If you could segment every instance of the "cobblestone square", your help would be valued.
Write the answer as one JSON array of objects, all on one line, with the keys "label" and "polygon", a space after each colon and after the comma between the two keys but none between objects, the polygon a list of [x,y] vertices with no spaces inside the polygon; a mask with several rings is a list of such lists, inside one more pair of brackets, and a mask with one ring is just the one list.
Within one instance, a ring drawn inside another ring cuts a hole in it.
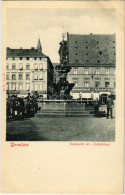
[{"label": "cobblestone square", "polygon": [[71,117],[42,117],[38,115],[36,115],[36,116],[32,118],[28,118],[23,121],[8,121],[7,124],[7,135],[6,140],[9,141],[96,141],[94,142],[101,141],[107,141],[105,142],[115,141],[115,119],[106,119],[105,117],[99,118],[93,118]]}]

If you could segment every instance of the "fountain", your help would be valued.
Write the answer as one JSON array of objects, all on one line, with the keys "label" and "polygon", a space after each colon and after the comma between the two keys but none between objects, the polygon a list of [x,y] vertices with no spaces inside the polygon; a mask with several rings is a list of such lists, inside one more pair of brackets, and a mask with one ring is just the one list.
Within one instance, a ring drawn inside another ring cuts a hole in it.
[{"label": "fountain", "polygon": [[57,99],[72,99],[72,95],[71,97],[70,92],[71,91],[75,84],[73,83],[69,83],[67,79],[67,75],[69,71],[70,73],[71,68],[68,64],[68,54],[67,41],[64,40],[65,35],[63,35],[63,39],[60,43],[59,56],[60,54],[60,64],[55,67],[57,72],[58,72],[60,77],[59,76],[59,80],[58,83],[54,83],[55,94]]}]

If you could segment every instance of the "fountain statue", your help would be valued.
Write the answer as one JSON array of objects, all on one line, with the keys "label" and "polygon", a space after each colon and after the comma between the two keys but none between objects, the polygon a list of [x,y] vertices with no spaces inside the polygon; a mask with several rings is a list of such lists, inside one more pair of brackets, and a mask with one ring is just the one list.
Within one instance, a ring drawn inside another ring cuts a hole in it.
[{"label": "fountain statue", "polygon": [[64,35],[63,38],[62,42],[60,42],[60,47],[59,51],[60,59],[60,64],[55,67],[57,72],[59,73],[59,79],[58,83],[54,83],[54,87],[57,100],[58,99],[70,99],[73,97],[70,94],[70,92],[74,86],[76,84],[72,83],[69,83],[67,79],[67,73],[70,72],[71,68],[68,64],[68,54],[67,41],[64,40]]}]

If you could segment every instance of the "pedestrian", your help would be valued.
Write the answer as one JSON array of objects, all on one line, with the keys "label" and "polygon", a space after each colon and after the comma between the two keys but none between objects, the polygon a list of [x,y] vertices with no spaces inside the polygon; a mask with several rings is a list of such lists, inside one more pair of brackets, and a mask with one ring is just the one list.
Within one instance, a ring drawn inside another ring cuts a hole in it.
[{"label": "pedestrian", "polygon": [[99,117],[99,108],[100,104],[99,106],[99,101],[97,97],[96,100],[94,102],[94,107],[95,113],[95,117]]},{"label": "pedestrian", "polygon": [[112,110],[114,105],[114,103],[110,96],[109,97],[107,101],[107,119],[109,119],[109,114],[111,119],[113,118],[112,114]]}]

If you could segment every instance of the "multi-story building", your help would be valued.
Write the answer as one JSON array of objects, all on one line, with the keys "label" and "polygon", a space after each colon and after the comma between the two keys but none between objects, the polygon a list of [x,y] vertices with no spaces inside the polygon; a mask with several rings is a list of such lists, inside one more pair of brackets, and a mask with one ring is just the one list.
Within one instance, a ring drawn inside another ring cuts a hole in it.
[{"label": "multi-story building", "polygon": [[115,34],[105,35],[99,35],[93,34],[87,35],[83,35],[67,34],[68,59],[68,64],[72,67],[70,72],[68,74],[68,81],[71,83],[75,83],[75,85],[71,92],[71,95],[76,99],[81,97],[83,98],[100,97],[102,100],[103,103],[106,100],[108,95],[116,96],[115,95],[115,87],[116,83],[115,78],[116,56],[116,45]]},{"label": "multi-story building", "polygon": [[7,94],[13,94],[15,93],[19,95],[17,96],[26,96],[28,92],[29,93],[33,93],[36,92],[40,95],[45,97],[43,98],[47,98],[47,95],[52,94],[53,90],[53,66],[50,60],[47,56],[42,53],[42,49],[41,44],[39,38],[38,43],[36,50],[33,46],[31,49],[21,49],[23,48],[17,49],[11,49],[7,47],[7,51],[6,60],[7,64],[6,65],[6,78]]}]

